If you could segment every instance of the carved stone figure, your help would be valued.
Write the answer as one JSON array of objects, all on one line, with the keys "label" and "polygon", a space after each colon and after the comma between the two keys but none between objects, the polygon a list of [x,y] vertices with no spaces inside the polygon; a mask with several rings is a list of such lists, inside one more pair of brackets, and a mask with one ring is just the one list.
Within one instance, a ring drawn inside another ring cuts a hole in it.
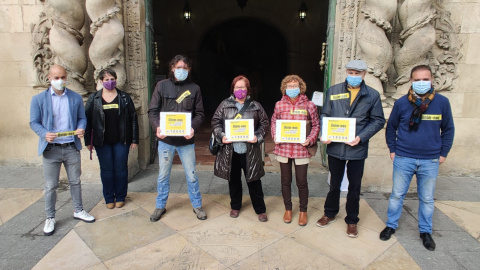
[{"label": "carved stone figure", "polygon": [[120,47],[123,48],[124,28],[120,20],[118,19],[116,14],[120,11],[120,7],[116,4],[115,0],[86,0],[86,9],[89,16],[92,21],[91,27],[91,33],[94,37],[89,49],[89,56],[95,68],[94,79],[97,79],[99,72],[105,68],[113,68],[117,74],[117,87],[121,88],[125,83],[126,77],[124,63],[123,53]]},{"label": "carved stone figure", "polygon": [[87,60],[86,53],[82,47],[83,41],[83,36],[80,31],[84,25],[85,17],[82,5],[76,0],[49,0],[46,7],[48,16],[53,23],[49,33],[50,48],[55,57],[54,62],[65,67],[68,73],[68,88],[82,95],[86,95],[84,74],[87,68]]},{"label": "carved stone figure", "polygon": [[414,66],[422,64],[428,64],[428,54],[432,49],[435,44],[436,37],[436,33],[435,29],[431,23],[432,19],[436,16],[436,12],[433,6],[433,0],[405,0],[401,5],[398,11],[399,20],[404,30],[400,34],[400,44],[403,46],[395,53],[395,66],[398,76],[395,83],[397,89],[392,98],[397,99],[406,94],[410,86],[410,71]]},{"label": "carved stone figure", "polygon": [[436,91],[453,90],[454,85],[454,81],[458,76],[458,72],[457,65],[459,60],[462,56],[460,53],[460,43],[457,35],[461,29],[453,23],[450,17],[451,16],[450,12],[446,10],[441,0],[437,0],[434,6],[437,10],[437,14],[433,21],[433,25],[436,31],[436,45],[429,55],[429,65],[431,66],[434,73],[434,81],[433,83]]},{"label": "carved stone figure", "polygon": [[393,56],[393,51],[390,42],[386,37],[385,32],[390,33],[392,28],[390,21],[395,17],[397,6],[397,0],[366,0],[365,5],[361,8],[364,15],[364,19],[360,21],[356,29],[356,38],[360,51],[356,57],[363,60],[367,63],[368,68],[365,80],[368,85],[379,91],[383,101],[384,99],[382,83],[387,81],[387,74],[385,73],[391,64]]}]

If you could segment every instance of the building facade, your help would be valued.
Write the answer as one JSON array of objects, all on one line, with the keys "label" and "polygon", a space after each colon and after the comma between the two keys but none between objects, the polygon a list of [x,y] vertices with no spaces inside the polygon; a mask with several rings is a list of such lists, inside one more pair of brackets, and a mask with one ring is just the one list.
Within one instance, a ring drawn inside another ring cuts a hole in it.
[{"label": "building facade", "polygon": [[[0,145],[0,164],[23,165],[41,164],[41,158],[36,155],[38,138],[29,128],[29,107],[32,96],[46,89],[48,68],[55,63],[66,66],[69,76],[69,88],[87,97],[96,87],[95,77],[101,68],[108,67],[115,69],[118,75],[118,87],[131,94],[138,112],[140,128],[140,146],[130,154],[130,174],[147,167],[152,159],[152,137],[147,114],[150,94],[156,81],[168,75],[167,61],[176,54],[183,53],[194,59],[193,76],[202,88],[208,115],[228,93],[229,83],[234,75],[245,74],[252,80],[256,99],[265,105],[267,112],[279,98],[280,79],[287,74],[298,74],[304,78],[310,91],[326,91],[327,87],[345,80],[344,64],[353,59],[364,59],[369,66],[366,82],[381,93],[386,117],[388,117],[394,101],[408,91],[410,69],[417,64],[429,64],[434,71],[436,90],[450,99],[457,130],[453,147],[440,173],[444,175],[480,175],[480,142],[475,131],[480,124],[480,89],[475,80],[480,61],[480,0],[334,0],[326,1],[310,0],[302,1],[246,0],[192,0],[188,1],[152,0],[0,0],[0,88],[1,98]],[[370,154],[366,164],[364,186],[368,189],[390,189],[392,165],[389,158],[383,132],[379,132],[370,142]],[[88,160],[88,151],[83,149],[83,180],[98,179],[98,162]],[[305,12],[306,18],[300,18],[300,12]],[[188,10],[190,18],[184,17]]]}]

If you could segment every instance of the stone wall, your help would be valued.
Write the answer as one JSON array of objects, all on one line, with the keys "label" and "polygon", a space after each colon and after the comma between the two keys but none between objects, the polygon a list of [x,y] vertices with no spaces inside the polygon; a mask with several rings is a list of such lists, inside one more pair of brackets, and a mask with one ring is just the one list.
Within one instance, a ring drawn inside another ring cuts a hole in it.
[{"label": "stone wall", "polygon": [[[41,165],[41,158],[37,154],[38,137],[29,128],[29,110],[31,97],[45,89],[33,87],[37,84],[32,58],[33,50],[32,25],[37,23],[44,4],[41,0],[5,0],[0,2],[0,81],[0,116],[0,164],[19,165]],[[480,107],[476,103],[480,98],[480,86],[473,81],[478,72],[475,68],[480,67],[480,53],[478,49],[480,45],[480,0],[438,0],[450,14],[451,19],[457,32],[461,57],[455,67],[459,76],[453,82],[451,89],[440,92],[451,100],[456,126],[456,135],[453,148],[445,164],[441,166],[440,173],[444,175],[480,175],[480,171],[477,165],[480,161],[480,141],[474,132],[480,124]],[[125,59],[126,81],[124,89],[134,96],[141,128],[141,141],[138,158],[135,150],[131,157],[135,165],[138,160],[144,161],[137,166],[145,167],[149,156],[148,142],[149,142],[147,110],[148,93],[146,83],[146,67],[144,10],[143,1],[120,0],[116,2],[123,8],[119,18],[125,25],[124,55]],[[355,33],[357,23],[364,18],[360,8],[368,1],[338,0],[336,18],[333,75],[333,82],[337,83],[344,80],[344,65],[348,60],[356,57],[358,49]],[[366,165],[365,186],[371,189],[383,189],[388,190],[391,186],[391,174],[392,168],[384,138],[384,131],[380,131],[372,140],[369,157]],[[270,11],[258,6],[253,15],[269,14],[265,20],[285,32],[296,33],[291,21],[283,21],[277,6],[271,0]],[[195,10],[195,12],[205,12],[210,19],[205,28],[227,18],[228,14],[222,11],[222,1],[218,1],[214,9],[206,5]],[[388,100],[396,90],[394,83],[397,76],[393,63],[386,71],[389,81],[382,84],[385,91],[385,112],[388,117],[391,105]],[[88,161],[88,151],[82,150],[84,179],[98,179],[98,161]],[[401,30],[397,14],[391,23],[393,27],[392,33],[384,34],[393,45],[394,55],[399,49],[398,41]],[[193,40],[201,40],[201,31],[192,30],[197,35],[180,40],[179,46],[185,51],[189,50],[187,44]],[[86,73],[86,90],[93,91],[92,79],[93,68],[90,63]],[[294,54],[302,51],[302,47],[298,47],[298,43],[290,43],[290,49]],[[291,63],[294,70],[303,68],[299,63]],[[183,5],[177,4],[174,10],[181,10]],[[82,29],[81,33],[89,33],[88,29]],[[247,5],[258,5],[253,1]],[[297,9],[296,5],[288,7],[292,9]],[[90,42],[86,36],[86,46]],[[139,170],[134,166],[131,171]],[[323,37],[326,33],[317,33]],[[314,3],[308,0],[307,5]],[[86,26],[90,23],[87,17]],[[399,5],[405,1],[398,1]]]},{"label": "stone wall", "polygon": [[[0,110],[2,117],[0,124],[0,164],[19,165],[41,165],[41,157],[37,156],[38,136],[29,128],[29,111],[31,97],[46,90],[45,78],[48,65],[54,62],[66,65],[69,76],[69,88],[83,95],[86,100],[90,92],[96,91],[94,76],[95,67],[86,55],[94,37],[90,34],[90,25],[92,21],[87,14],[84,1],[69,3],[56,0],[47,1],[33,0],[10,0],[0,2],[0,36],[3,41],[0,45],[0,92],[3,97],[0,102]],[[121,74],[121,89],[131,94],[138,112],[140,128],[140,150],[131,150],[129,157],[129,172],[130,178],[139,171],[140,167],[145,168],[149,159],[149,141],[147,113],[148,91],[145,72],[140,71],[146,70],[144,5],[142,1],[119,0],[111,2],[119,7],[119,12],[116,16],[117,24],[128,20],[129,28],[123,31],[127,37],[120,40],[119,52],[115,52],[121,60],[121,68],[130,67]],[[89,160],[89,152],[85,147],[82,151],[82,181],[99,181],[99,164],[94,152],[92,161]],[[61,23],[78,28],[78,32],[62,30],[50,31],[50,37],[44,34],[56,19]],[[99,66],[103,65],[102,59],[110,61],[109,56],[100,51],[89,52],[95,56]],[[89,63],[79,69],[78,64],[70,60],[79,59]],[[54,16],[59,11],[70,16],[65,18]],[[96,9],[97,3],[92,2],[90,8]],[[80,17],[72,21],[72,13]],[[84,23],[78,23],[84,15]],[[73,9],[71,14],[64,10]],[[127,56],[127,66],[123,59]],[[128,9],[123,9],[124,5],[128,5]],[[69,51],[64,48],[76,48]],[[34,66],[33,56],[37,60]],[[71,41],[71,33],[75,34]],[[101,32],[98,37],[102,39]],[[144,156],[139,156],[139,151]],[[56,39],[51,38],[54,34]]]},{"label": "stone wall", "polygon": [[[441,89],[440,94],[449,98],[452,108],[456,129],[453,147],[445,163],[440,166],[440,174],[456,176],[480,176],[480,170],[477,164],[480,162],[480,141],[474,132],[480,121],[480,107],[476,103],[480,98],[480,87],[472,80],[478,72],[476,69],[480,60],[480,54],[477,49],[480,44],[480,24],[477,18],[480,14],[480,0],[441,0],[433,1],[411,0],[398,1],[397,13],[391,22],[392,26],[391,32],[385,34],[374,29],[378,35],[386,35],[393,49],[393,58],[386,71],[389,80],[382,83],[380,91],[384,96],[384,111],[387,119],[395,99],[399,96],[403,95],[409,84],[402,85],[398,83],[401,74],[397,74],[399,67],[394,65],[395,61],[403,60],[405,54],[410,54],[409,50],[418,53],[428,45],[429,50],[419,57],[418,62],[410,65],[422,63],[430,64],[435,72],[436,88]],[[362,51],[361,40],[364,36],[359,39],[357,26],[364,26],[368,5],[377,1],[338,0],[337,4],[334,54],[332,75],[334,84],[345,80],[345,64],[352,59],[368,59],[368,51]],[[368,190],[391,190],[392,163],[389,158],[384,136],[385,132],[381,130],[370,142],[369,158],[367,159],[363,186]],[[406,35],[410,39],[408,45],[402,44],[403,31],[402,20],[405,27],[413,26],[412,17],[417,16],[425,19],[429,14],[433,17],[429,23],[434,29],[436,39],[434,43],[426,45],[424,39],[425,35],[414,26],[412,32],[418,31],[418,35]],[[425,9],[423,13],[413,14],[408,17],[403,14],[399,15],[398,11],[405,2],[418,9],[422,3]],[[449,56],[448,60],[442,62],[442,56]],[[377,83],[366,80],[370,84],[379,87]],[[379,25],[379,21],[374,20],[372,25]],[[444,49],[446,43],[450,45],[449,49]],[[385,6],[387,1],[380,1]],[[411,188],[416,188],[414,183]]]}]

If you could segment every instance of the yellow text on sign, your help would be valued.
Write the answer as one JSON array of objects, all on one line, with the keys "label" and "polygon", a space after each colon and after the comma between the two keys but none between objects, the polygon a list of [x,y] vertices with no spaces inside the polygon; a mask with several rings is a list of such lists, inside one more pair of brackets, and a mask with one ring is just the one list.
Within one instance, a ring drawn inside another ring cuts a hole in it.
[{"label": "yellow text on sign", "polygon": [[347,120],[330,120],[328,123],[327,140],[330,140],[343,141],[347,142],[349,137],[349,121]]},{"label": "yellow text on sign", "polygon": [[104,106],[103,104],[103,108],[104,110],[111,109],[118,109],[119,107],[119,105],[117,104],[105,104]]},{"label": "yellow text on sign", "polygon": [[297,110],[292,110],[290,111],[291,115],[308,115],[308,114],[307,110],[295,109]]},{"label": "yellow text on sign", "polygon": [[187,118],[186,120],[186,115],[182,114],[168,114],[166,118],[166,127],[165,134],[184,134],[186,129],[186,124]]},{"label": "yellow text on sign", "polygon": [[61,132],[57,133],[57,137],[73,136],[75,135],[75,131],[67,131],[65,132]]},{"label": "yellow text on sign", "polygon": [[350,98],[350,94],[348,93],[345,93],[341,94],[333,95],[329,98],[332,100],[348,99]]},{"label": "yellow text on sign", "polygon": [[424,114],[422,116],[422,120],[442,120],[442,115],[425,114]]},{"label": "yellow text on sign", "polygon": [[299,122],[282,122],[281,125],[281,134],[280,136],[282,141],[297,142],[301,142],[301,137],[300,139],[301,133],[301,123]]},{"label": "yellow text on sign", "polygon": [[179,103],[181,103],[185,98],[191,94],[189,90],[186,90],[181,96],[177,98],[176,102]]},{"label": "yellow text on sign", "polygon": [[230,124],[230,135],[232,140],[248,139],[249,135],[249,128],[248,121],[244,121],[241,120],[237,121],[231,121]]}]

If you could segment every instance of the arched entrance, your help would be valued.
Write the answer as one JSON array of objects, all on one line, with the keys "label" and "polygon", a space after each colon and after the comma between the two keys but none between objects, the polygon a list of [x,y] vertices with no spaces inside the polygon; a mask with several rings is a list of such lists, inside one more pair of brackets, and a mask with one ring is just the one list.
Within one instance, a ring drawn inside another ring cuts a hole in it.
[{"label": "arched entrance", "polygon": [[250,81],[252,89],[252,97],[261,103],[268,115],[272,115],[275,104],[281,97],[279,89],[281,80],[287,73],[288,67],[288,50],[286,41],[282,34],[272,26],[253,18],[242,17],[229,20],[221,23],[209,29],[204,35],[200,43],[197,56],[198,60],[198,81],[201,86],[206,115],[208,121],[221,101],[230,95],[230,87],[232,79],[238,75],[245,75]]}]

